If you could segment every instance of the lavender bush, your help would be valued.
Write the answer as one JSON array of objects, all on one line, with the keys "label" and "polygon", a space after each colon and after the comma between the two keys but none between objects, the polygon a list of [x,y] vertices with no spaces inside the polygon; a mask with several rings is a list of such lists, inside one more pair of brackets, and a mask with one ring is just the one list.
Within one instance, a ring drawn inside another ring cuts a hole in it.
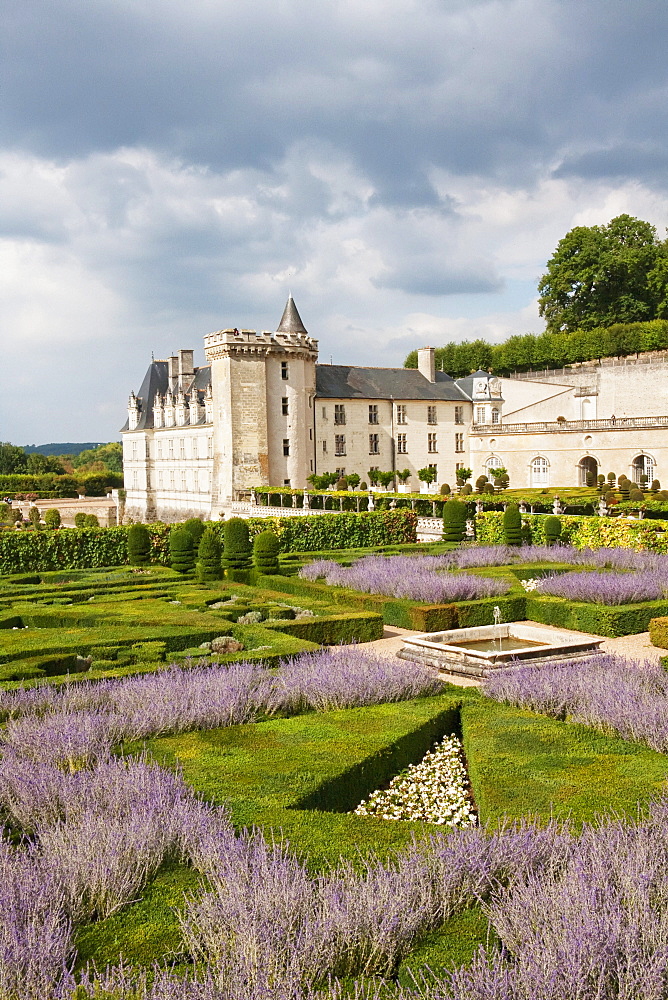
[{"label": "lavender bush", "polygon": [[522,666],[490,676],[484,684],[484,693],[491,698],[558,718],[580,723],[645,744],[660,752],[668,752],[668,674],[660,664],[649,661],[638,663],[610,653],[589,658],[539,666]]},{"label": "lavender bush", "polygon": [[441,602],[470,600],[499,595],[509,590],[507,582],[462,574],[453,574],[438,572],[452,567],[447,557],[412,556],[367,556],[358,560],[350,567],[344,567],[337,563],[323,560],[312,563],[302,568],[299,572],[303,579],[314,580],[323,577],[328,584],[346,587],[365,592],[434,603]]},{"label": "lavender bush", "polygon": [[606,605],[618,605],[657,600],[668,595],[668,573],[657,571],[646,571],[623,573],[591,572],[571,572],[544,578],[538,581],[536,589],[538,593],[565,598],[574,601],[581,601]]}]

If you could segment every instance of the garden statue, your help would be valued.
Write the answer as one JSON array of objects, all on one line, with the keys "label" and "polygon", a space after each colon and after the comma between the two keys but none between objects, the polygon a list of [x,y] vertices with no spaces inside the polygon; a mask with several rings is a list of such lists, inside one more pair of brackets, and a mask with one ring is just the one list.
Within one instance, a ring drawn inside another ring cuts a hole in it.
[{"label": "garden statue", "polygon": [[607,516],[609,512],[608,506],[604,497],[602,495],[598,504],[598,515],[602,517]]},{"label": "garden statue", "polygon": [[556,515],[563,514],[564,510],[563,506],[559,497],[555,495],[553,502],[553,513]]},{"label": "garden statue", "polygon": [[482,513],[484,509],[482,501],[478,498],[475,503],[475,514],[478,515]]},{"label": "garden statue", "polygon": [[374,496],[373,492],[369,491],[368,497],[369,495],[368,506],[368,511],[373,511],[375,508],[374,500]]},{"label": "garden statue", "polygon": [[257,500],[256,493],[254,488],[250,488],[250,502],[252,506],[258,505],[257,504]]}]

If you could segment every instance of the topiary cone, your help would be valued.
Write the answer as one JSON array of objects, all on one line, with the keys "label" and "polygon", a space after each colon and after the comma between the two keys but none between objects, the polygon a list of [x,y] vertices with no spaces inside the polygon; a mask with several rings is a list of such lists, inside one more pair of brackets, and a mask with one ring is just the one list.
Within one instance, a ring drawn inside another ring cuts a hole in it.
[{"label": "topiary cone", "polygon": [[444,540],[450,542],[459,543],[463,540],[466,526],[466,517],[467,511],[466,504],[456,499],[451,499],[444,504],[443,511],[443,518]]},{"label": "topiary cone", "polygon": [[174,528],[170,533],[169,539],[170,559],[172,569],[183,574],[191,573],[195,567],[195,557],[193,536],[184,528]]},{"label": "topiary cone", "polygon": [[128,530],[128,560],[131,565],[144,565],[150,561],[150,536],[146,527],[141,524],[133,524]]},{"label": "topiary cone", "polygon": [[257,535],[253,542],[253,559],[255,567],[260,573],[267,575],[274,575],[280,572],[279,562],[278,558],[280,546],[279,539],[273,531],[267,530]]},{"label": "topiary cone", "polygon": [[221,579],[222,575],[220,543],[216,534],[211,528],[207,528],[202,535],[198,548],[197,577],[200,582],[206,582]]},{"label": "topiary cone", "polygon": [[522,526],[521,521],[521,514],[517,505],[511,504],[505,509],[503,517],[503,526],[506,545],[518,546],[522,544],[521,531]]}]

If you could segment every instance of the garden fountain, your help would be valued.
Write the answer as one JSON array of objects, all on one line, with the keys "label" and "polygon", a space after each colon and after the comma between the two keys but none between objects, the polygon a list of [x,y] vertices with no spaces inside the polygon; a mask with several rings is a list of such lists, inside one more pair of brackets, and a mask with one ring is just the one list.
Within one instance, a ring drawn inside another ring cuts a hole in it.
[{"label": "garden fountain", "polygon": [[603,638],[569,630],[555,629],[527,622],[500,623],[500,613],[495,615],[495,624],[414,635],[406,638],[404,647],[397,653],[400,657],[434,667],[441,672],[481,680],[498,669],[509,668],[528,661],[533,664],[551,663],[587,657],[602,652],[600,648]]}]

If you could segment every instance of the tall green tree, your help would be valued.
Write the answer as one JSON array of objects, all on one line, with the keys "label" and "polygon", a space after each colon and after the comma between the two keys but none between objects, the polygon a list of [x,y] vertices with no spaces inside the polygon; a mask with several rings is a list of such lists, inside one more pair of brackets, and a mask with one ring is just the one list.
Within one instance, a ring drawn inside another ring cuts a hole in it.
[{"label": "tall green tree", "polygon": [[621,323],[625,324],[659,318],[664,307],[668,316],[668,267],[666,263],[666,246],[657,238],[655,226],[624,213],[602,226],[576,226],[561,239],[538,285],[540,314],[545,318],[548,333],[570,332]]},{"label": "tall green tree", "polygon": [[0,443],[0,474],[19,474],[27,471],[27,456],[23,448],[13,445],[8,442]]}]

